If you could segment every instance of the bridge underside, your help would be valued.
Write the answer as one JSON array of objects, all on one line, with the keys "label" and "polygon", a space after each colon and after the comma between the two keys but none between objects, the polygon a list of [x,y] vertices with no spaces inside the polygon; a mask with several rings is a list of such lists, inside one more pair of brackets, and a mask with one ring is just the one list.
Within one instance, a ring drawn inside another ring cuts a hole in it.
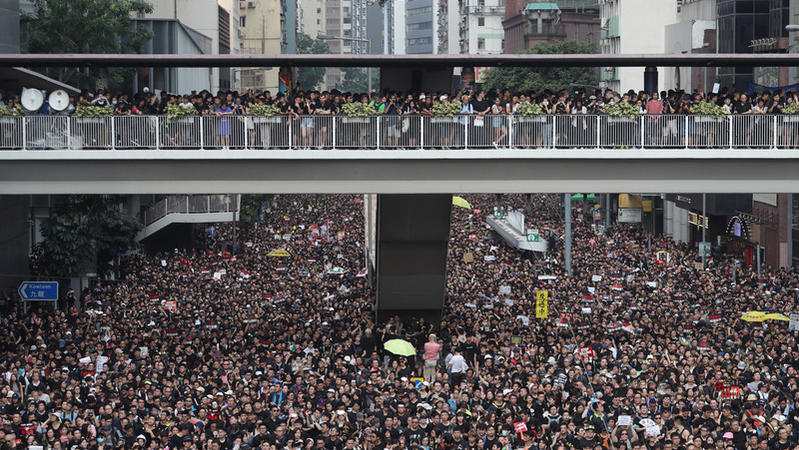
[{"label": "bridge underside", "polygon": [[425,195],[378,195],[377,248],[377,314],[380,322],[395,314],[438,319],[445,302],[447,249],[449,237],[452,196],[447,194],[429,194]]},{"label": "bridge underside", "polygon": [[401,194],[469,192],[477,193],[582,192],[760,193],[793,192],[799,190],[799,152],[791,150],[719,150],[697,149],[664,150],[557,149],[553,150],[438,150],[394,151],[390,150],[268,151],[263,150],[99,151],[0,151],[0,194],[108,193],[129,194],[200,193],[204,194],[245,193],[368,193]]}]

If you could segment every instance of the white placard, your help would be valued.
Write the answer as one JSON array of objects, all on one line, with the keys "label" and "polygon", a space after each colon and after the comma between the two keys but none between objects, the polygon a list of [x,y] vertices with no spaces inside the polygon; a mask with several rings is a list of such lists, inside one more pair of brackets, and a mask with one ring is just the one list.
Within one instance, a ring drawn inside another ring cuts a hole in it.
[{"label": "white placard", "polygon": [[598,282],[602,280],[602,276],[600,275],[593,275],[591,279],[593,283],[594,282]]},{"label": "white placard", "polygon": [[618,417],[617,424],[619,426],[628,426],[630,425],[632,420],[630,415],[621,415]]}]

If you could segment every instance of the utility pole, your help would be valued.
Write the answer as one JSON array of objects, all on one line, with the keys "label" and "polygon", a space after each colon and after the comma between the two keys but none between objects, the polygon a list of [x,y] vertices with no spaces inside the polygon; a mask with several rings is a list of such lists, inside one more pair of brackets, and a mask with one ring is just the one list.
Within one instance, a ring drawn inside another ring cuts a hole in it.
[{"label": "utility pole", "polygon": [[706,237],[706,225],[707,227],[706,220],[706,195],[704,192],[702,195],[702,217],[700,222],[702,229],[702,265],[704,269],[706,266],[706,249],[705,245]]},{"label": "utility pole", "polygon": [[572,277],[572,266],[571,268],[572,260],[572,238],[571,215],[571,194],[568,193],[564,194],[565,230],[565,245],[564,249],[565,255],[565,265],[568,276]]}]

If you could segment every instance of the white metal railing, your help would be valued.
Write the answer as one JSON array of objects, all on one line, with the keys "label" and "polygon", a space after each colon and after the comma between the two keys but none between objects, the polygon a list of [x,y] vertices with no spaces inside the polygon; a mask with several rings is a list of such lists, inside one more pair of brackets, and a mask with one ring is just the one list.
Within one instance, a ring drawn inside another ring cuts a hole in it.
[{"label": "white metal railing", "polygon": [[141,222],[147,226],[170,214],[201,214],[231,212],[235,211],[237,207],[234,200],[228,195],[215,194],[213,195],[170,195],[151,205],[142,212]]},{"label": "white metal railing", "polygon": [[719,118],[702,116],[666,115],[643,115],[636,118],[620,118],[603,115],[546,115],[527,117],[505,115],[440,117],[400,115],[373,116],[356,118],[326,115],[292,117],[286,116],[261,117],[247,116],[193,116],[170,120],[163,116],[118,116],[94,118],[55,115],[45,116],[0,117],[0,150],[96,150],[259,149],[393,149],[592,148],[628,149],[635,148],[799,149],[799,116],[742,115]]}]

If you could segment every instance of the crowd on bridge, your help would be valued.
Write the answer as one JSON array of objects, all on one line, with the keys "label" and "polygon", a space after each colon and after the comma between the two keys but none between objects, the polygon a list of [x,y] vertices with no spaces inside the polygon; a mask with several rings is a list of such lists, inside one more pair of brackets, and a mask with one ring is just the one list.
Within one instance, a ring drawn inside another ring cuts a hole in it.
[{"label": "crowd on bridge", "polygon": [[[425,92],[400,93],[387,89],[379,93],[357,93],[334,91],[300,90],[288,94],[265,91],[219,91],[216,95],[206,90],[184,94],[174,94],[166,92],[113,93],[103,90],[95,92],[85,91],[69,97],[69,106],[57,114],[74,114],[79,106],[94,106],[107,107],[116,115],[165,115],[168,105],[192,106],[198,115],[250,115],[253,105],[276,105],[280,114],[293,117],[309,115],[342,115],[342,106],[348,103],[366,103],[374,115],[434,115],[433,107],[440,103],[459,102],[461,115],[517,115],[524,103],[540,105],[541,114],[563,115],[576,114],[604,114],[607,105],[629,102],[642,114],[693,114],[692,108],[702,101],[723,107],[728,114],[782,114],[786,107],[799,102],[799,92],[765,91],[758,95],[724,89],[716,93],[697,91],[671,90],[651,93],[631,90],[621,93],[605,89],[550,92],[512,92],[508,89],[491,91]],[[14,106],[20,103],[20,95],[0,95],[0,105]],[[38,113],[43,114],[57,113],[46,103]]]},{"label": "crowd on bridge", "polygon": [[[263,206],[261,219],[237,232],[238,248],[231,248],[232,226],[219,224],[208,237],[208,249],[132,255],[124,262],[122,276],[68,296],[55,314],[43,307],[24,315],[20,307],[2,314],[0,344],[0,440],[2,448],[117,449],[462,449],[787,450],[799,445],[799,351],[795,334],[783,320],[743,321],[742,312],[788,313],[797,309],[797,273],[765,266],[762,277],[719,254],[703,269],[695,249],[623,224],[599,228],[589,207],[574,205],[573,274],[567,277],[562,258],[564,224],[559,195],[464,195],[468,208],[453,206],[445,308],[441,322],[406,316],[375,322],[374,295],[364,269],[364,197],[352,195],[279,195]],[[546,255],[527,254],[504,245],[486,225],[486,218],[497,205],[524,210],[530,227],[537,227],[550,245]],[[405,339],[416,348],[416,357],[397,356],[383,348],[389,339]]]}]

